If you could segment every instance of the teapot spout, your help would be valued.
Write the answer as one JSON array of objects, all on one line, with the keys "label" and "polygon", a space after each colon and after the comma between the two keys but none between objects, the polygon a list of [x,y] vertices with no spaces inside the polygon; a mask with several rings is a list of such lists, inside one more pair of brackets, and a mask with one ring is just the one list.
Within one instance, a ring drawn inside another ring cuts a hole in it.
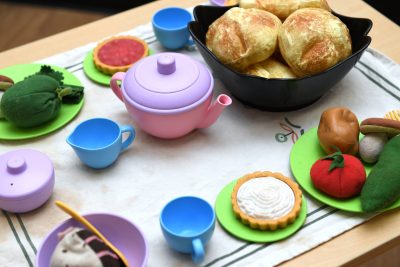
[{"label": "teapot spout", "polygon": [[218,118],[224,109],[224,108],[232,104],[232,100],[228,95],[222,94],[217,97],[217,98],[214,103],[209,106],[207,114],[203,121],[202,121],[198,127],[199,128],[206,128],[212,125]]}]

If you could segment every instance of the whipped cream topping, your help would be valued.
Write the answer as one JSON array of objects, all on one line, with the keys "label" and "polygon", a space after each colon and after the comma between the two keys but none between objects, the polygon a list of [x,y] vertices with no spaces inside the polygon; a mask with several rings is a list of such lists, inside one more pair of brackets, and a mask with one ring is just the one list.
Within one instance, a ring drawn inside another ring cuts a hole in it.
[{"label": "whipped cream topping", "polygon": [[237,195],[237,202],[240,209],[249,216],[257,219],[270,220],[277,219],[286,215],[293,209],[295,201],[295,196],[293,190],[285,182],[273,177],[261,177],[252,179],[242,184],[239,189]]}]

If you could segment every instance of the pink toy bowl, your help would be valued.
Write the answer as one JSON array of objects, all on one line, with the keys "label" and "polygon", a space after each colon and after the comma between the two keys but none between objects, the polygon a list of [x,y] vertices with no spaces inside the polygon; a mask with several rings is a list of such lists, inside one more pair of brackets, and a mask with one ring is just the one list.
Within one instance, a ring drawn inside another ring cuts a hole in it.
[{"label": "pink toy bowl", "polygon": [[27,149],[22,149],[13,151],[0,155],[0,208],[10,212],[20,213],[30,211],[39,207],[49,199],[53,191],[55,181],[54,168],[52,163],[48,157],[39,151]]},{"label": "pink toy bowl", "polygon": [[[147,245],[143,235],[137,226],[125,218],[109,213],[94,213],[83,216],[91,223],[116,247],[122,252],[127,259],[130,267],[144,267],[147,261],[148,255]],[[59,241],[58,234],[70,227],[84,227],[78,222],[71,218],[58,225],[44,238],[38,250],[36,258],[36,267],[48,267],[55,248]]]},{"label": "pink toy bowl", "polygon": [[[114,74],[110,82],[110,86],[118,98],[123,101],[130,115],[136,122],[141,129],[152,135],[162,138],[178,138],[197,128],[207,128],[215,122],[225,107],[230,105],[232,101],[230,97],[223,94],[218,96],[216,101],[212,103],[212,92],[214,84],[213,78],[209,70],[202,64],[185,55],[177,53],[160,53],[143,59],[132,66],[126,73],[120,72]],[[121,87],[117,84],[121,81]]]}]

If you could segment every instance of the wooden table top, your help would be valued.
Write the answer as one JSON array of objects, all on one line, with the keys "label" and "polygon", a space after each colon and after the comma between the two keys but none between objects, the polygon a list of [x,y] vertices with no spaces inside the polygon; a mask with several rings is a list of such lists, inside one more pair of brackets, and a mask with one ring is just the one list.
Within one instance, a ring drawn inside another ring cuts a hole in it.
[{"label": "wooden table top", "polygon": [[[139,25],[150,22],[153,13],[160,8],[171,6],[191,7],[204,2],[204,0],[188,0],[184,1],[174,0],[164,0],[155,2],[123,12],[71,30],[0,53],[0,67],[3,67],[20,63],[27,63],[37,60],[93,42],[116,33],[129,30]],[[400,224],[400,210],[394,210],[383,214],[341,235],[318,247],[283,264],[283,266],[337,266],[345,264],[355,264],[364,261],[400,244],[400,233],[397,229]],[[344,1],[340,0],[328,0],[332,9],[338,13],[353,17],[366,17],[373,21],[373,27],[369,34],[372,38],[371,46],[399,63],[400,57],[398,46],[400,42],[400,27],[361,0]]]}]

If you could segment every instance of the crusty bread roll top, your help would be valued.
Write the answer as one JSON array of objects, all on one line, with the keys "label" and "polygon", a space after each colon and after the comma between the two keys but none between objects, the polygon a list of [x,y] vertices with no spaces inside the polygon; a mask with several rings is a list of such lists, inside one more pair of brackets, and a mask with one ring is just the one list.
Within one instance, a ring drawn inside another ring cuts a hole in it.
[{"label": "crusty bread roll top", "polygon": [[326,1],[327,0],[240,0],[240,7],[245,8],[257,8],[265,10],[270,12],[276,15],[283,21],[292,13],[298,9],[312,7],[317,8],[321,8],[330,11],[330,9]]},{"label": "crusty bread roll top", "polygon": [[278,17],[266,11],[255,9],[244,9],[235,7],[230,9],[223,15],[211,24],[206,35],[206,45],[219,60],[225,64],[237,70],[244,70],[250,65],[263,61],[273,54],[277,46],[277,36],[281,22]]},{"label": "crusty bread roll top", "polygon": [[314,75],[327,69],[351,55],[352,50],[351,39],[347,26],[338,18],[325,10],[317,8],[306,8],[297,10],[293,13],[285,20],[280,29],[278,37],[280,51],[283,57],[295,74],[301,77]]}]

